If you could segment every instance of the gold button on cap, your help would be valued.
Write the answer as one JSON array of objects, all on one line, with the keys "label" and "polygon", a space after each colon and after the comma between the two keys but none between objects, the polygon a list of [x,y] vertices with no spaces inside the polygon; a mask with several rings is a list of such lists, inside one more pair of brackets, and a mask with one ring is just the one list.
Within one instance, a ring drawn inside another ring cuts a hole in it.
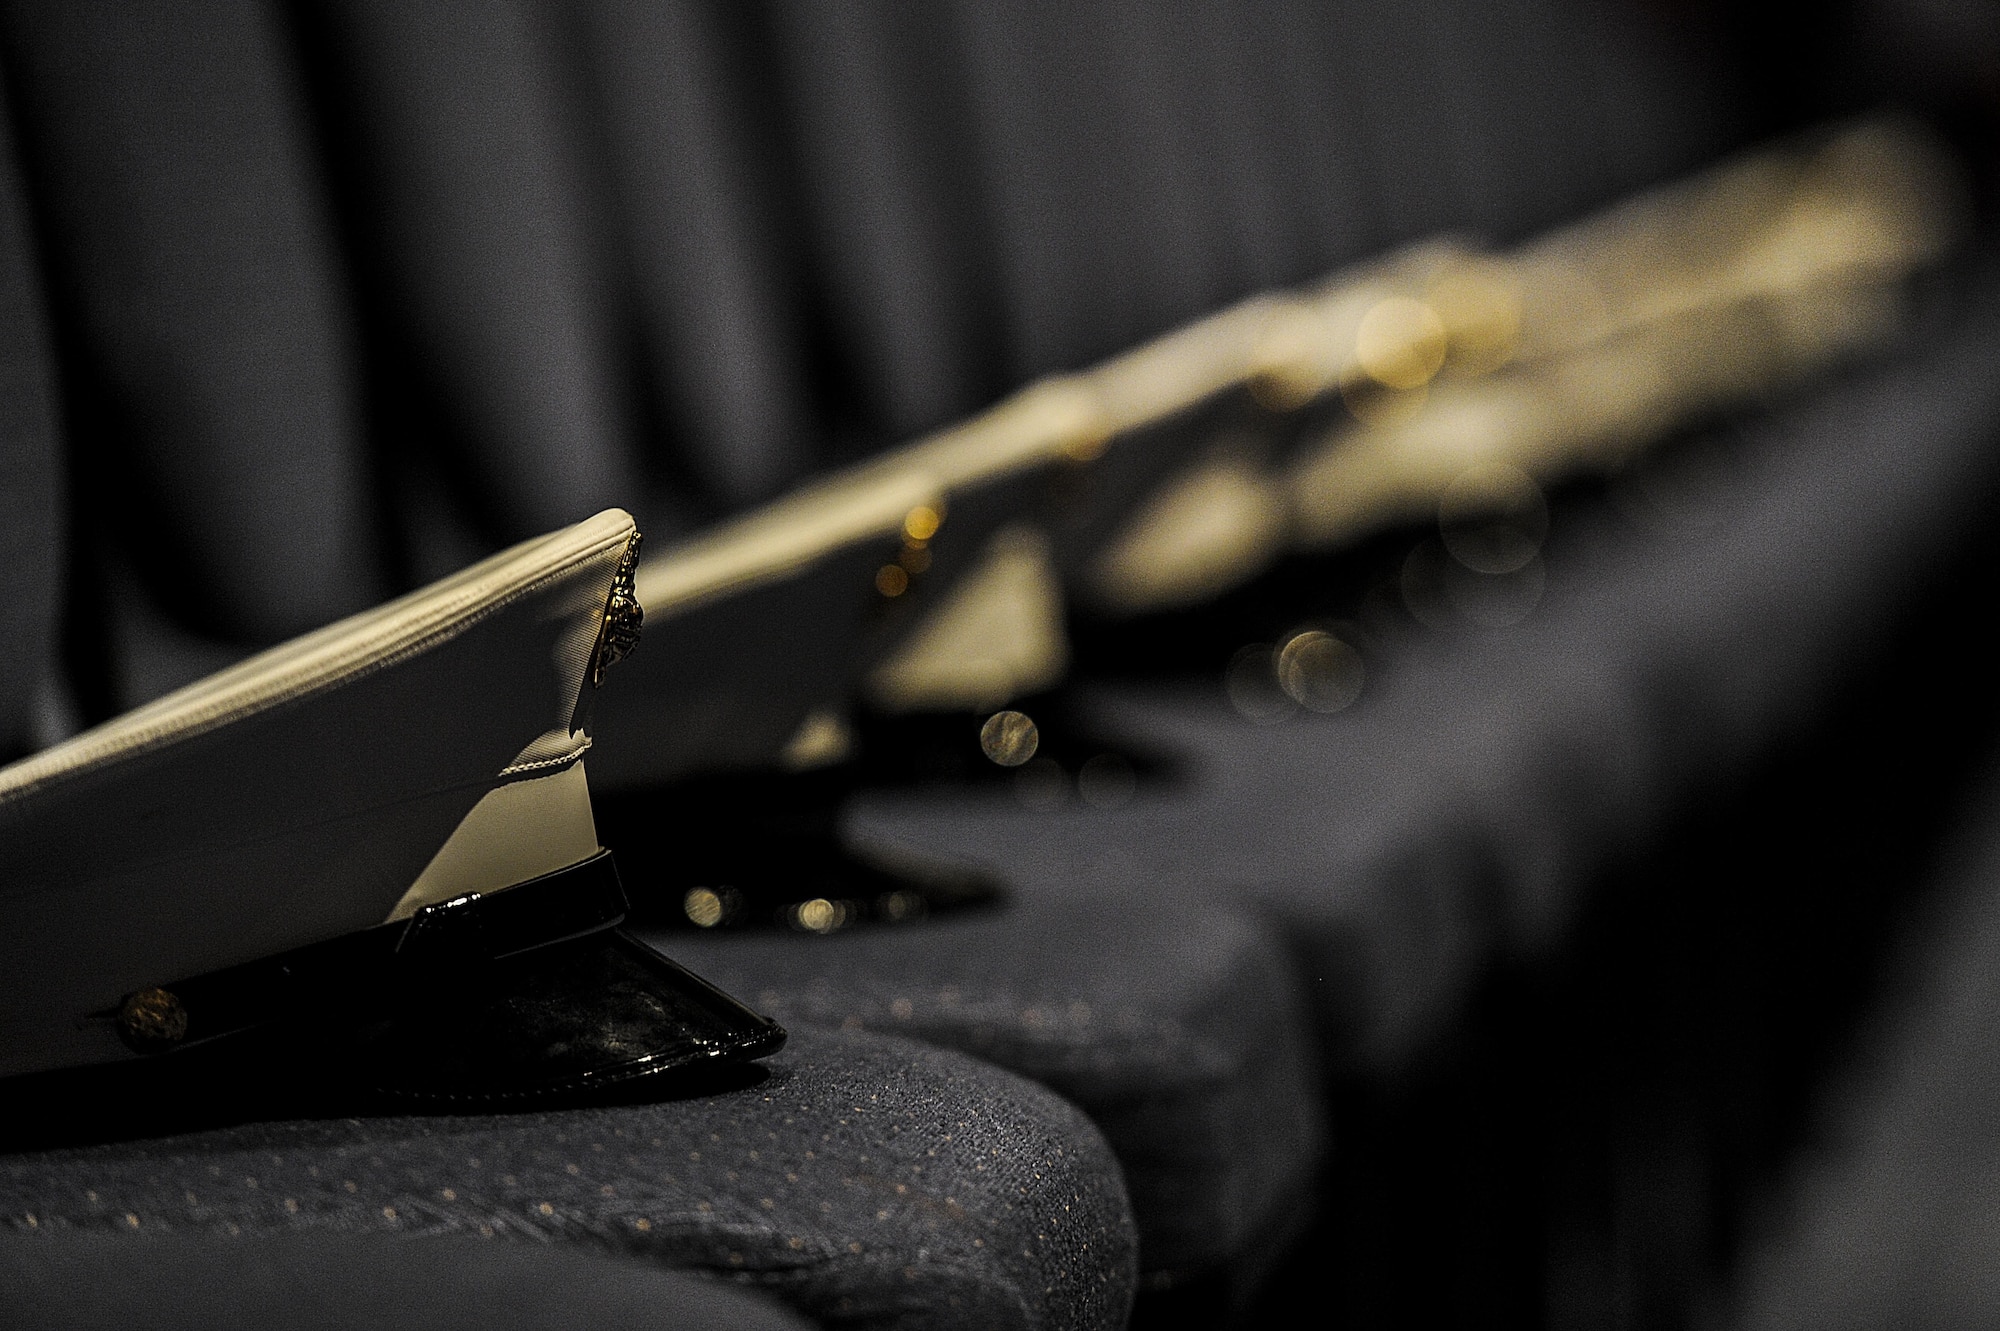
[{"label": "gold button on cap", "polygon": [[117,1019],[119,1034],[128,1047],[141,1054],[159,1053],[175,1047],[186,1037],[188,1026],[187,1012],[178,997],[166,989],[156,987],[139,991],[127,997],[120,1007]]}]

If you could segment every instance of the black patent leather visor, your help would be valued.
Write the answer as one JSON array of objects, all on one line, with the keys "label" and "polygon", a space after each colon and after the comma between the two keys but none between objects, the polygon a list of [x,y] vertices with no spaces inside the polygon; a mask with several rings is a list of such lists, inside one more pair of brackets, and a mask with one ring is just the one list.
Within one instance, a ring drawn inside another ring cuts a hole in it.
[{"label": "black patent leather visor", "polygon": [[484,1103],[565,1097],[649,1079],[687,1079],[776,1052],[786,1039],[784,1030],[617,927],[462,972],[448,981],[422,983],[421,1001],[356,1036],[357,1063],[378,1092],[405,1101]]},{"label": "black patent leather visor", "polygon": [[784,1030],[623,931],[625,896],[609,851],[581,863],[501,892],[437,903],[403,920],[236,967],[137,992],[99,1019],[113,1020],[126,1044],[141,1054],[162,1054],[257,1030],[285,1028],[337,1061],[355,1084],[402,1103],[474,1106],[562,1098],[651,1078],[688,1077],[773,1053],[785,1042]]}]

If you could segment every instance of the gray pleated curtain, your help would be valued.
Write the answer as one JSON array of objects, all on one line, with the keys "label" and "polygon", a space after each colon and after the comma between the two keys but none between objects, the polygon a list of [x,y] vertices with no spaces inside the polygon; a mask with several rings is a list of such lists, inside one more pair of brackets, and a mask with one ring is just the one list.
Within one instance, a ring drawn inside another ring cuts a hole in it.
[{"label": "gray pleated curtain", "polygon": [[1701,161],[1737,134],[1718,76],[1613,0],[1288,3],[745,4],[680,0],[510,0],[474,7],[415,0],[218,0],[172,6],[117,0],[99,5],[0,4],[0,383],[1,733],[17,752],[607,503],[632,507],[658,541],[763,499],[821,470],[933,428],[1040,374],[1081,365],[1229,301],[1445,228],[1514,237]]}]

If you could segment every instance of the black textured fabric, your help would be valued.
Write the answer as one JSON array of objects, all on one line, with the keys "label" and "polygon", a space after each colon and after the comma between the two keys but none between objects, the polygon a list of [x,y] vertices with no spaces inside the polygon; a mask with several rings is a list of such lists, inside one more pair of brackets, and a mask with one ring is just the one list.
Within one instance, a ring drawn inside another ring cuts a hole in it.
[{"label": "black textured fabric", "polygon": [[1084,365],[1266,284],[1302,281],[1395,244],[1449,229],[1512,237],[1696,164],[1734,140],[1725,82],[1619,6],[1562,0],[1408,6],[1388,0],[1262,4],[1218,3],[979,4],[955,5],[999,281],[1004,361],[1014,381]]},{"label": "black textured fabric", "polygon": [[997,362],[998,274],[990,264],[993,236],[980,188],[980,138],[967,88],[962,22],[951,6],[866,4],[829,8],[770,5],[769,31],[784,129],[795,160],[805,256],[816,274],[839,396],[830,406],[847,417],[834,425],[878,438],[912,437],[994,400],[1011,387]]},{"label": "black textured fabric", "polygon": [[0,1220],[18,1230],[199,1231],[472,1232],[618,1248],[664,1265],[730,1276],[763,1289],[826,1324],[862,1327],[1114,1328],[1126,1318],[1135,1280],[1133,1227],[1118,1165],[1095,1128],[1074,1108],[1032,1084],[957,1055],[872,1035],[803,1033],[769,1063],[767,1080],[703,1099],[507,1116],[263,1123],[183,1137],[0,1158]]},{"label": "black textured fabric", "polygon": [[[97,519],[77,536],[110,562],[92,575],[158,607],[185,631],[251,644],[276,641],[368,604],[381,594],[360,418],[353,321],[299,70],[280,16],[260,0],[230,0],[170,13],[130,2],[82,8],[13,3],[0,9],[0,27],[35,208],[49,259],[49,297],[63,335],[71,467],[92,482],[84,511]],[[203,670],[166,663],[111,687],[111,704],[127,706]],[[105,597],[97,594],[87,631],[100,629]]]},{"label": "black textured fabric", "polygon": [[62,461],[56,421],[54,367],[32,227],[9,116],[0,109],[0,763],[47,742],[47,723],[38,724],[35,711],[51,702],[38,694],[56,678],[56,629],[64,530]]},{"label": "black textured fabric", "polygon": [[652,0],[591,0],[571,8],[598,108],[618,233],[625,241],[636,346],[645,381],[649,481],[676,498],[641,516],[656,524],[745,507],[797,481],[817,463],[818,405],[808,349],[814,334],[805,315],[796,209],[786,205],[788,169],[774,103],[774,77],[752,6],[660,4]]},{"label": "black textured fabric", "polygon": [[1102,1130],[1123,1166],[1139,1228],[1142,1273],[1147,1289],[1168,1289],[1206,1278],[1252,1283],[1260,1260],[1299,1222],[1324,1140],[1317,1060],[1307,1002],[1284,944],[1267,925],[1228,901],[1163,900],[1144,889],[1079,892],[1074,860],[1025,877],[1008,905],[905,928],[864,929],[824,938],[775,935],[660,935],[654,942],[787,1023],[889,1031],[967,1052],[1044,1083],[1080,1106]]},{"label": "black textured fabric", "polygon": [[320,97],[340,159],[340,178],[384,375],[401,373],[406,439],[442,475],[396,475],[393,483],[434,485],[437,510],[411,512],[409,535],[419,580],[446,571],[424,567],[434,557],[450,566],[456,551],[426,549],[427,524],[456,518],[486,542],[516,541],[642,496],[632,434],[632,393],[604,188],[573,53],[554,8],[528,0],[512,0],[472,14],[455,6],[414,3],[309,5],[303,30],[319,63]]},{"label": "black textured fabric", "polygon": [[533,1329],[714,1328],[718,1331],[800,1331],[809,1323],[763,1298],[739,1289],[573,1248],[535,1247],[465,1238],[403,1238],[325,1234],[253,1237],[211,1233],[147,1236],[67,1233],[0,1239],[0,1322],[39,1331],[93,1331],[122,1325],[168,1331],[346,1331],[360,1326],[395,1331],[526,1331]]}]

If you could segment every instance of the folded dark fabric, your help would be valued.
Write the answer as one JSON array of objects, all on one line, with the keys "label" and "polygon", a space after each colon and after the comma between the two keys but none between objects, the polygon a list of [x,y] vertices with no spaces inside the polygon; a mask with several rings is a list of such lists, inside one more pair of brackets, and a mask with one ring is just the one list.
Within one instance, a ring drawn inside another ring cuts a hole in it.
[{"label": "folded dark fabric", "polygon": [[755,1293],[584,1250],[462,1238],[402,1239],[378,1235],[323,1233],[252,1237],[210,1232],[134,1237],[92,1232],[27,1235],[0,1240],[0,1321],[44,1331],[87,1331],[126,1324],[164,1331],[342,1331],[363,1326],[391,1331],[537,1331],[553,1328],[713,1328],[717,1331],[799,1331],[809,1323]]},{"label": "folded dark fabric", "polygon": [[[328,185],[309,131],[306,87],[278,15],[259,0],[236,0],[175,16],[124,3],[86,11],[17,4],[0,6],[0,29],[50,302],[63,333],[70,465],[93,484],[80,510],[94,527],[76,533],[96,579],[116,578],[121,599],[142,599],[187,630],[247,644],[274,642],[365,606],[388,590],[374,556],[353,314],[337,249]],[[220,663],[161,664],[111,684],[113,707],[132,707]],[[97,595],[88,648],[101,653],[103,593]]]},{"label": "folded dark fabric", "polygon": [[1254,1282],[1255,1270],[1299,1219],[1323,1145],[1322,1111],[1309,1009],[1284,945],[1269,927],[1231,902],[1154,898],[1142,890],[1079,893],[1061,865],[1034,865],[1006,906],[904,928],[864,928],[823,938],[779,934],[659,935],[652,940],[787,1023],[890,1031],[975,1055],[1050,1086],[1089,1113],[1122,1163],[1139,1229],[1143,1279],[1148,1290],[1181,1289],[1203,1281],[1217,1299]]},{"label": "folded dark fabric", "polygon": [[60,446],[56,425],[54,368],[41,277],[31,241],[32,220],[10,122],[0,116],[0,588],[0,642],[7,645],[0,652],[0,763],[49,741],[47,720],[36,721],[37,691],[53,673],[63,526]]},{"label": "folded dark fabric", "polygon": [[760,38],[761,8],[662,4],[647,0],[593,0],[569,7],[575,42],[593,86],[617,232],[624,238],[630,312],[647,419],[666,441],[650,458],[650,479],[668,476],[683,510],[649,519],[664,537],[676,520],[761,502],[814,466],[819,430],[810,348],[814,333],[797,305],[809,297],[788,151],[772,91],[778,77]]},{"label": "folded dark fabric", "polygon": [[[1433,4],[1417,14],[1391,0],[1238,7],[1008,4],[966,7],[955,37],[975,131],[1000,296],[1002,354],[1015,383],[1092,362],[1265,285],[1294,283],[1439,230],[1473,231],[1511,239],[1693,166],[1738,141],[1723,76],[1621,6],[1565,0]],[[857,175],[857,193],[880,193],[881,180]]]},{"label": "folded dark fabric", "polygon": [[369,332],[392,369],[405,418],[394,422],[413,438],[436,437],[429,476],[408,457],[395,484],[429,483],[429,508],[408,513],[416,555],[456,564],[462,552],[426,550],[455,519],[478,541],[506,540],[592,510],[614,494],[635,505],[643,498],[630,419],[631,366],[621,352],[616,277],[608,247],[608,206],[560,22],[547,7],[524,0],[498,6],[473,23],[447,5],[313,4],[300,8],[301,31],[314,55],[367,291]]},{"label": "folded dark fabric", "polygon": [[1101,1135],[1078,1110],[1040,1088],[965,1057],[886,1037],[810,1032],[768,1062],[769,1078],[699,1099],[486,1117],[385,1118],[259,1123],[181,1137],[0,1157],[0,1218],[13,1230],[169,1231],[471,1233],[614,1248],[665,1266],[730,1276],[765,1290],[812,1317],[857,1327],[1114,1328],[1123,1324],[1134,1291],[1134,1233],[1120,1171]]}]

